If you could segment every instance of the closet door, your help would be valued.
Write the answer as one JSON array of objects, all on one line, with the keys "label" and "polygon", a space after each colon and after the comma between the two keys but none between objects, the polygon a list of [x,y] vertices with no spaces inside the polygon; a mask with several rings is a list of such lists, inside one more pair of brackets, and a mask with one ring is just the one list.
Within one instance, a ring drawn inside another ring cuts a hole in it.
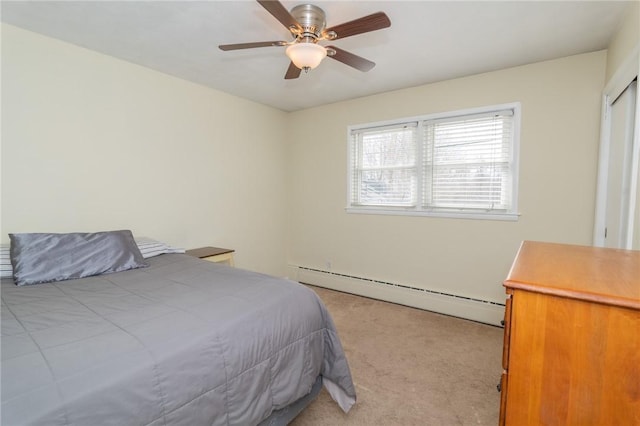
[{"label": "closet door", "polygon": [[637,170],[633,174],[634,145],[637,87],[637,80],[634,80],[611,105],[609,151],[607,174],[604,243],[604,247],[619,248],[631,248],[633,241],[633,234],[640,232],[640,225],[635,221],[637,181]]}]

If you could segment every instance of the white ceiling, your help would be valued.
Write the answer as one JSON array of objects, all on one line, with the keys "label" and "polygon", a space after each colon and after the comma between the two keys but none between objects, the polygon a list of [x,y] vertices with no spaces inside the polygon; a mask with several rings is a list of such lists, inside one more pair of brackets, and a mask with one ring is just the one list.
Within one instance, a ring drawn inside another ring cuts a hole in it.
[{"label": "white ceiling", "polygon": [[[287,111],[292,111],[398,89],[606,48],[631,2],[600,1],[314,1],[326,14],[329,27],[383,10],[391,20],[390,28],[333,41],[336,46],[376,62],[377,66],[366,74],[331,59],[325,59],[319,67],[295,80],[283,80],[289,61],[282,46],[223,52],[216,47],[220,44],[291,39],[288,30],[255,1],[2,1],[1,17],[4,22],[97,51],[232,94]],[[281,1],[288,10],[305,1]]]}]

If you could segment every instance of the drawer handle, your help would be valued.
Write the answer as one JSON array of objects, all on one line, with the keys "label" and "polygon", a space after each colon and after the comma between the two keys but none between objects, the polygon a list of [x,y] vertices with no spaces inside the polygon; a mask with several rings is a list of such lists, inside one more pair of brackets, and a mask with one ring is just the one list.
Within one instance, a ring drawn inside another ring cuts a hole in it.
[{"label": "drawer handle", "polygon": [[505,326],[505,322],[506,321],[502,320],[500,322],[503,327]]}]

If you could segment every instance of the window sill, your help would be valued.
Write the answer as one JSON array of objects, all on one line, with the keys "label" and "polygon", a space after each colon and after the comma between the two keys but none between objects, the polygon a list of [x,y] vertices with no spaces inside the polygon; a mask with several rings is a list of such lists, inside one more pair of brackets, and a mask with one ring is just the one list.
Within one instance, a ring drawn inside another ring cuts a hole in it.
[{"label": "window sill", "polygon": [[463,219],[482,220],[513,221],[518,221],[521,213],[507,213],[493,212],[489,213],[473,212],[438,211],[422,211],[410,209],[376,208],[377,207],[346,207],[346,212],[350,214],[368,214],[387,215],[410,216],[423,216],[428,217],[451,218]]}]

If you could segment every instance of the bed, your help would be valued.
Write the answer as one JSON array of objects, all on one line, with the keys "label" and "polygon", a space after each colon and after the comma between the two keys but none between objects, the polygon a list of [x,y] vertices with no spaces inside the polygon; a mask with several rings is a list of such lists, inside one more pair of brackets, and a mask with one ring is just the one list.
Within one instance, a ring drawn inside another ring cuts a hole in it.
[{"label": "bed", "polygon": [[2,307],[2,399],[1,424],[6,425],[249,425],[286,424],[316,396],[322,385],[346,413],[355,402],[356,396],[346,358],[331,318],[324,305],[313,291],[295,282],[206,261],[180,253],[166,253],[145,259],[146,267],[55,282],[17,286],[12,278],[1,278]]}]

